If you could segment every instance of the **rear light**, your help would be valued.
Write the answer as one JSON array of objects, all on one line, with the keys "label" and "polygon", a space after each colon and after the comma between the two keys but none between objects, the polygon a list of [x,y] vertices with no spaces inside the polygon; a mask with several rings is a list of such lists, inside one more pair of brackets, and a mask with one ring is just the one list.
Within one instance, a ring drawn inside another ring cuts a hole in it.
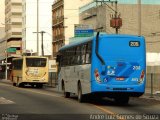
[{"label": "rear light", "polygon": [[98,83],[101,83],[100,75],[98,69],[95,69],[94,73],[95,79]]},{"label": "rear light", "polygon": [[123,66],[123,64],[121,63],[119,63],[118,66]]},{"label": "rear light", "polygon": [[145,75],[145,71],[143,70],[142,70],[139,81],[138,82],[138,83],[142,83],[144,80]]},{"label": "rear light", "polygon": [[116,80],[121,81],[122,81],[126,78],[122,77],[116,77]]},{"label": "rear light", "polygon": [[28,71],[27,69],[25,72],[25,73],[28,77],[29,76]]}]

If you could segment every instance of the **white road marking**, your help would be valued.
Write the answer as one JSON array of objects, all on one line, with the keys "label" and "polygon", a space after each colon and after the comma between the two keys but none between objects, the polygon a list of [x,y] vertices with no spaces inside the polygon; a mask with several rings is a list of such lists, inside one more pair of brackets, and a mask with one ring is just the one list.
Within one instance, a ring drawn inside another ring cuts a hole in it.
[{"label": "white road marking", "polygon": [[14,102],[3,97],[0,97],[0,104],[14,104]]}]

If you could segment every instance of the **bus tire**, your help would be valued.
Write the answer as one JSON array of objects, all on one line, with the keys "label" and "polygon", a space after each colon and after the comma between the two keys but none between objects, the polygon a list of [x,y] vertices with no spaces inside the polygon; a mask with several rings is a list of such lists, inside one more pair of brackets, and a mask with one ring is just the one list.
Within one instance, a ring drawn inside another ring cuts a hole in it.
[{"label": "bus tire", "polygon": [[24,87],[24,83],[19,83],[18,87],[19,86],[20,87]]},{"label": "bus tire", "polygon": [[16,83],[13,83],[13,86],[16,86]]},{"label": "bus tire", "polygon": [[43,88],[43,84],[36,84],[36,87],[39,88]]},{"label": "bus tire", "polygon": [[115,102],[118,104],[123,105],[128,104],[129,100],[129,96],[123,96],[119,97],[115,97]]},{"label": "bus tire", "polygon": [[84,103],[84,95],[82,95],[82,89],[80,81],[78,84],[78,102],[82,103],[83,101]]},{"label": "bus tire", "polygon": [[63,93],[65,98],[69,98],[70,96],[70,92],[66,92],[65,90],[65,86],[63,81],[62,86]]},{"label": "bus tire", "polygon": [[[35,86],[35,84],[30,84],[33,89]],[[37,86],[36,85],[36,87],[37,87]]]}]

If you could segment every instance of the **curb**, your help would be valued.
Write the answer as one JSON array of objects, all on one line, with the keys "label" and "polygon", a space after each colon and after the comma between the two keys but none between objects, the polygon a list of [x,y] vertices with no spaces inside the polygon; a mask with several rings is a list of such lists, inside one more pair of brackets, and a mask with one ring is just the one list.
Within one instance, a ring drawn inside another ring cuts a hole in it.
[{"label": "curb", "polygon": [[50,87],[46,86],[41,90],[50,91],[48,92],[53,92],[62,94],[63,92],[57,89],[59,88],[55,87],[54,88],[49,86]]}]

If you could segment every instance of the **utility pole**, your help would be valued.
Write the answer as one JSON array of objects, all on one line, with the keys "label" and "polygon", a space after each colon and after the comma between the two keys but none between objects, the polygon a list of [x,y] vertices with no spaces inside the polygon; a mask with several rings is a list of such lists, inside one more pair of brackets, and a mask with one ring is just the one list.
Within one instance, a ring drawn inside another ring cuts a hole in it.
[{"label": "utility pole", "polygon": [[8,72],[7,67],[8,69],[7,63],[8,63],[7,59],[8,59],[7,46],[7,39],[6,42],[6,48],[5,53],[6,51],[5,64],[5,68],[6,66],[5,73],[5,79],[8,80]]},{"label": "utility pole", "polygon": [[37,56],[39,56],[39,0],[37,0]]},{"label": "utility pole", "polygon": [[138,35],[141,36],[141,0],[136,1],[138,2]]},{"label": "utility pole", "polygon": [[[98,33],[98,17],[96,16],[96,30]],[[98,14],[98,1],[96,0],[96,14],[97,16]]]},{"label": "utility pole", "polygon": [[[115,2],[115,19],[119,18],[117,16],[117,9],[118,11],[117,6],[117,2],[118,4],[117,0]],[[118,34],[118,28],[116,26],[116,34]]]},{"label": "utility pole", "polygon": [[41,47],[42,49],[42,56],[44,56],[44,50],[43,41],[43,37],[44,33],[47,33],[44,31],[39,32],[41,33],[42,41]]},{"label": "utility pole", "polygon": [[[118,18],[118,11],[117,13],[118,9],[118,1],[117,0],[113,1],[107,0],[109,1],[101,0],[96,0],[96,7],[97,11],[96,9],[98,15],[98,8],[99,4],[97,3],[101,3],[101,5],[104,4],[110,9],[113,11],[114,11],[114,17],[111,19],[110,24],[111,27],[115,28],[116,35],[117,33],[118,35],[118,30],[122,25],[122,20],[119,16]],[[113,4],[114,2],[115,6],[115,9],[114,9],[106,3],[112,3]],[[96,26],[98,21],[98,20],[96,17]],[[103,28],[102,26],[101,28]]]},{"label": "utility pole", "polygon": [[[98,32],[100,32],[100,30],[103,30],[103,26],[98,26],[98,17],[96,16],[96,29],[94,29]],[[101,3],[101,7],[103,3],[103,1],[96,0],[96,15],[99,15],[98,14],[98,6],[99,4],[97,3]]]},{"label": "utility pole", "polygon": [[40,33],[41,35],[42,43],[41,44],[42,56],[44,56],[44,48],[43,41],[44,33],[47,33],[45,31],[41,31],[41,32],[32,32],[35,33],[39,34]]}]

